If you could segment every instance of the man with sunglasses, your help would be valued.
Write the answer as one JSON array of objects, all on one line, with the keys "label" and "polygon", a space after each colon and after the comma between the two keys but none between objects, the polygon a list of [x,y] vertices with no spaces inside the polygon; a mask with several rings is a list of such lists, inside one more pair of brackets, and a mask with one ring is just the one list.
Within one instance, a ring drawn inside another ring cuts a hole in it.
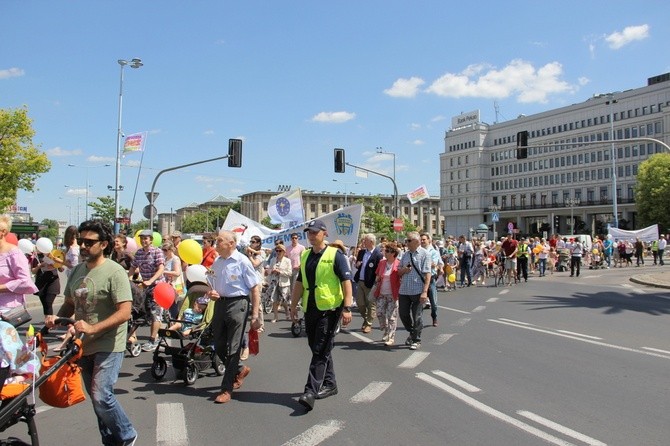
[{"label": "man with sunglasses", "polygon": [[422,320],[421,316],[424,305],[429,301],[428,294],[431,278],[431,259],[429,253],[420,246],[420,236],[418,232],[412,231],[407,234],[406,244],[408,249],[401,258],[398,273],[401,278],[399,293],[399,315],[402,322],[409,335],[405,343],[412,351],[417,349],[421,346]]},{"label": "man with sunglasses", "polygon": [[297,233],[291,233],[291,245],[287,248],[286,253],[287,257],[291,260],[292,268],[292,273],[290,283],[290,292],[292,292],[298,272],[300,271],[300,258],[304,250],[306,249],[304,245],[300,244],[299,241],[300,235]]},{"label": "man with sunglasses", "polygon": [[73,326],[76,333],[83,333],[83,355],[79,362],[85,387],[91,399],[104,445],[134,445],[137,438],[137,433],[125,412],[115,397],[114,384],[117,380],[124,356],[126,344],[127,322],[130,318],[132,301],[130,285],[126,272],[122,266],[107,258],[113,248],[113,235],[111,226],[98,220],[90,220],[82,223],[78,229],[80,236],[76,241],[80,246],[80,255],[83,261],[72,270],[64,291],[64,302],[56,316],[50,315],[45,318],[45,325],[50,328],[58,317],[73,317],[76,321]]}]

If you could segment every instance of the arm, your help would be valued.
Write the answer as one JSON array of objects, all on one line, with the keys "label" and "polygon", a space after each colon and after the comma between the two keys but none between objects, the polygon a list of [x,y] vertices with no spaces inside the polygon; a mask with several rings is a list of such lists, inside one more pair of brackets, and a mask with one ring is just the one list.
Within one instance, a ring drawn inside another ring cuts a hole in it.
[{"label": "arm", "polygon": [[251,328],[255,330],[260,329],[262,325],[258,317],[259,308],[260,304],[260,285],[255,285],[251,290],[251,307],[252,305],[251,314]]},{"label": "arm", "polygon": [[164,264],[160,264],[156,272],[153,276],[147,280],[143,280],[145,281],[143,282],[146,286],[150,286],[164,274],[165,270]]},{"label": "arm", "polygon": [[92,325],[82,320],[75,321],[74,327],[77,333],[84,333],[88,335],[93,335],[103,333],[120,325],[130,320],[132,303],[131,301],[124,301],[116,305],[116,311],[107,318]]},{"label": "arm", "polygon": [[[351,280],[346,280],[341,282],[342,289],[344,297],[343,300],[343,306],[348,307],[352,305],[353,298],[352,293],[352,287]],[[342,322],[343,326],[347,326],[352,320],[352,315],[351,311],[343,311],[341,314]]]}]

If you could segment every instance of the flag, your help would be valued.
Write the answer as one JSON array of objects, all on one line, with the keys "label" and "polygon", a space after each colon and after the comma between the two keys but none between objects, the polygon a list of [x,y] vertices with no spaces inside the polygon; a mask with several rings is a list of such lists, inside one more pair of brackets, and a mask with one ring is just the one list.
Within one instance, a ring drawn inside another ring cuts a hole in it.
[{"label": "flag", "polygon": [[358,177],[364,178],[368,178],[368,172],[358,169],[355,170],[355,175]]},{"label": "flag", "polygon": [[293,226],[301,224],[304,222],[304,212],[300,188],[271,197],[268,203],[268,214],[272,223],[277,224],[281,223],[292,222]]},{"label": "flag", "polygon": [[123,150],[123,155],[128,153],[139,152],[143,152],[146,141],[147,136],[147,132],[135,133],[137,134],[128,135],[125,140]]},{"label": "flag", "polygon": [[[298,233],[301,245],[310,246],[306,235],[303,231],[304,224],[281,230],[273,230],[231,209],[221,229],[229,230],[238,234],[241,246],[247,244],[251,236],[258,235],[262,240],[262,248],[274,248],[275,240],[283,240],[286,246],[291,245],[291,233]],[[317,217],[326,224],[328,235],[328,240],[333,241],[340,239],[346,247],[357,246],[361,223],[363,208],[362,203],[344,207],[325,215]]]},{"label": "flag", "polygon": [[408,193],[407,192],[407,197],[412,205],[422,200],[430,197],[425,184],[416,189]]}]

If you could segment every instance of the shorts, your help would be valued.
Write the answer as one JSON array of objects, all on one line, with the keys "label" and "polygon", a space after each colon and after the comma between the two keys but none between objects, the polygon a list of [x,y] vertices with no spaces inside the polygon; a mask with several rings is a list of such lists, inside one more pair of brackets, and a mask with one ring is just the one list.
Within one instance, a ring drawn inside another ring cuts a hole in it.
[{"label": "shorts", "polygon": [[508,270],[516,270],[517,260],[516,258],[505,258],[505,269]]},{"label": "shorts", "polygon": [[156,303],[153,297],[153,292],[154,288],[152,287],[146,290],[146,292],[144,305],[145,309],[145,315],[148,323],[158,322],[162,322],[163,312],[165,310]]}]

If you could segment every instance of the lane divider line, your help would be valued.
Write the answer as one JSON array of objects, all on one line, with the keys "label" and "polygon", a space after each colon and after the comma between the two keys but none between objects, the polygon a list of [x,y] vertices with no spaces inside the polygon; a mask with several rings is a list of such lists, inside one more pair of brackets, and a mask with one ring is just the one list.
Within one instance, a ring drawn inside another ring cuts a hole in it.
[{"label": "lane divider line", "polygon": [[379,397],[385,391],[391,386],[392,382],[383,382],[373,381],[351,398],[350,401],[352,403],[369,403],[373,401]]},{"label": "lane divider line", "polygon": [[462,380],[461,379],[442,371],[438,370],[434,370],[432,373],[447,380],[456,385],[457,385],[467,391],[472,393],[476,393],[481,391],[481,389]]},{"label": "lane divider line", "polygon": [[592,339],[599,340],[603,340],[603,338],[589,335],[583,334],[581,333],[564,330],[557,330],[558,332],[568,334],[582,337]]},{"label": "lane divider line", "polygon": [[583,442],[591,446],[606,446],[606,444],[598,440],[583,434],[550,420],[528,411],[521,410],[516,413],[537,423],[562,434]]},{"label": "lane divider line", "polygon": [[430,353],[428,352],[417,352],[412,353],[405,361],[398,365],[398,368],[404,368],[408,369],[417,367],[421,362],[427,358]]},{"label": "lane divider line", "polygon": [[498,301],[499,299],[499,297],[492,297],[485,301],[488,303],[493,303]]},{"label": "lane divider line", "polygon": [[282,446],[316,446],[334,435],[344,427],[344,422],[337,420],[328,420],[311,427],[301,434],[285,442]]},{"label": "lane divider line", "polygon": [[158,403],[157,408],[156,439],[157,446],[188,446],[189,442],[188,437],[183,406],[181,403]]},{"label": "lane divider line", "polygon": [[514,320],[510,319],[503,318],[499,318],[499,320],[517,324],[528,326],[532,325],[532,324],[524,322]]},{"label": "lane divider line", "polygon": [[459,313],[464,314],[470,314],[470,312],[453,308],[449,307],[441,306],[437,305],[439,306],[437,307],[445,310]]},{"label": "lane divider line", "polygon": [[480,312],[484,310],[487,307],[485,306],[478,306],[472,310],[472,313]]},{"label": "lane divider line", "polygon": [[457,334],[444,333],[437,336],[432,342],[433,345],[441,345],[445,343],[451,338]]},{"label": "lane divider line", "polygon": [[472,318],[461,318],[451,324],[454,326],[463,326],[467,324],[471,319]]},{"label": "lane divider line", "polygon": [[650,347],[644,347],[643,345],[642,349],[646,350],[660,353],[670,355],[670,351],[658,349]]},{"label": "lane divider line", "polygon": [[506,288],[506,289],[501,290],[499,293],[500,295],[504,295],[510,292],[510,290]]},{"label": "lane divider line", "polygon": [[348,334],[355,337],[360,340],[367,343],[374,343],[374,340],[360,334],[360,333],[352,331],[341,329],[341,332]]}]

